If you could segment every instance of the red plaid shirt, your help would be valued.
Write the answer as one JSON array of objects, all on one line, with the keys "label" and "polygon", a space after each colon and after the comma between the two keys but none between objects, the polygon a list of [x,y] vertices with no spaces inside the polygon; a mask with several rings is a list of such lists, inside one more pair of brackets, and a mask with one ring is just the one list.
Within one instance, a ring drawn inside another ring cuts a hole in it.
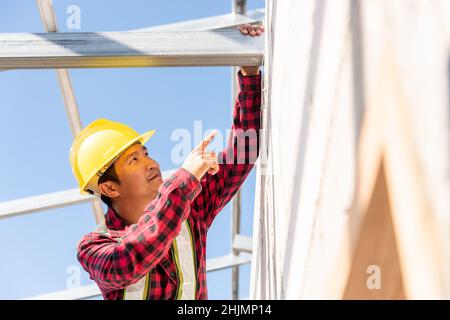
[{"label": "red plaid shirt", "polygon": [[[215,176],[207,174],[199,181],[185,169],[181,168],[162,184],[156,198],[150,202],[138,222],[127,226],[113,209],[109,208],[105,218],[105,225],[98,227],[96,231],[88,234],[81,239],[78,245],[78,261],[98,285],[105,299],[122,299],[125,288],[149,273],[151,274],[147,299],[175,299],[179,282],[171,250],[172,242],[180,232],[182,223],[187,219],[194,239],[196,252],[197,299],[207,299],[206,270],[206,238],[208,230],[215,217],[236,193],[251,170],[258,155],[260,121],[261,75],[245,76],[238,72],[240,90],[234,109],[232,131],[227,148],[218,155],[220,169]],[[254,129],[257,139],[245,139],[245,144],[236,143],[235,137],[241,130]]]}]

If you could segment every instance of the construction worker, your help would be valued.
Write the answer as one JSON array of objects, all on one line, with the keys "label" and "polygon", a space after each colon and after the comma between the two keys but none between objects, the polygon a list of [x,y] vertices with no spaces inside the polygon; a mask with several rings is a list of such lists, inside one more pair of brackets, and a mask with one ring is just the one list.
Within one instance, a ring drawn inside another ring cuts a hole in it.
[{"label": "construction worker", "polygon": [[[216,216],[236,193],[251,170],[258,154],[258,132],[260,128],[261,75],[258,67],[241,67],[238,73],[240,91],[234,109],[232,132],[227,148],[218,154],[205,150],[214,137],[214,132],[207,136],[188,156],[181,167],[168,180],[162,181],[159,163],[150,157],[144,145],[155,131],[149,131],[141,135],[125,125],[104,119],[96,120],[84,128],[74,140],[70,155],[72,169],[82,191],[99,196],[108,206],[104,224],[82,238],[78,244],[78,260],[99,287],[105,299],[207,299],[206,272],[206,237],[208,229]],[[264,30],[262,26],[246,24],[238,27],[243,35],[260,36]],[[256,139],[246,139],[244,144],[236,145],[234,132],[252,130],[256,133]]]}]

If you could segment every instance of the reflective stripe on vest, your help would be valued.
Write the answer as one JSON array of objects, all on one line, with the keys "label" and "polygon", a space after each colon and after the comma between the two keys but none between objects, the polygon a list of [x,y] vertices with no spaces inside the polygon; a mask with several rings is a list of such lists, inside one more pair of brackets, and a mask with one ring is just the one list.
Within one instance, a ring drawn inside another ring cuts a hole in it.
[{"label": "reflective stripe on vest", "polygon": [[[172,246],[174,261],[178,276],[179,282],[176,297],[177,300],[195,300],[196,296],[196,288],[197,282],[195,260],[195,247],[189,223],[186,220],[182,225],[181,232],[173,241]],[[123,298],[125,300],[142,300],[147,298],[148,292],[150,273],[149,273],[137,282],[125,288]]]},{"label": "reflective stripe on vest", "polygon": [[145,300],[147,296],[148,292],[148,287],[149,283],[150,273],[147,274],[147,275],[143,277],[137,282],[129,286],[124,290],[123,299],[124,300]]}]

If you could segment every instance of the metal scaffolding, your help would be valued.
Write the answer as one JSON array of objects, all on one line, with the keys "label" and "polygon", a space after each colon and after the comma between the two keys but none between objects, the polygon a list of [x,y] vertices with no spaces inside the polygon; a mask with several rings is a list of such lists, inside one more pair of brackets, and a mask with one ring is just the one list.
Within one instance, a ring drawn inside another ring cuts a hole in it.
[{"label": "metal scaffolding", "polygon": [[[263,39],[256,37],[242,37],[235,26],[245,23],[261,22],[264,17],[264,8],[246,12],[246,0],[232,0],[232,13],[224,15],[122,32],[88,33],[58,33],[58,25],[51,0],[36,0],[46,33],[32,33],[0,34],[0,69],[56,69],[58,79],[68,119],[73,136],[82,130],[82,125],[77,104],[68,69],[77,68],[161,67],[170,66],[232,66],[232,102],[237,93],[236,72],[237,66],[250,65],[261,65],[263,56]],[[95,197],[88,195],[80,195],[77,188],[40,195],[0,203],[0,219],[87,202],[91,203],[96,223],[102,223],[104,216],[100,201]],[[251,263],[252,238],[240,234],[241,195],[239,191],[233,200],[232,215],[231,254],[207,260],[207,272],[228,268],[232,268],[232,299],[238,299],[239,265]],[[95,284],[32,297],[30,299],[84,299],[99,296],[100,292]],[[175,170],[163,171],[163,178],[167,178]]]}]

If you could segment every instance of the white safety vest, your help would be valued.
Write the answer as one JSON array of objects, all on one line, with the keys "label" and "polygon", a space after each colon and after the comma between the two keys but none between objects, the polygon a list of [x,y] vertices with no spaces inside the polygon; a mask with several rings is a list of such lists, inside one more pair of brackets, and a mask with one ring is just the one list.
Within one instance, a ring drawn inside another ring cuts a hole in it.
[{"label": "white safety vest", "polygon": [[[196,289],[197,281],[195,261],[195,246],[189,223],[186,221],[182,223],[181,232],[172,243],[172,247],[175,265],[178,274],[179,284],[176,296],[176,300],[195,300],[196,296]],[[150,272],[137,282],[125,288],[123,298],[125,300],[145,300],[148,294],[150,278]]]},{"label": "white safety vest", "polygon": [[[195,261],[195,249],[194,238],[188,221],[186,219],[181,226],[181,233],[172,241],[172,251],[179,282],[176,297],[177,300],[195,300],[197,292],[197,279]],[[136,282],[124,289],[123,298],[125,300],[146,300],[148,295],[148,289],[150,285],[150,272]],[[104,224],[97,228],[97,230],[102,233],[109,234],[108,230]]]}]

